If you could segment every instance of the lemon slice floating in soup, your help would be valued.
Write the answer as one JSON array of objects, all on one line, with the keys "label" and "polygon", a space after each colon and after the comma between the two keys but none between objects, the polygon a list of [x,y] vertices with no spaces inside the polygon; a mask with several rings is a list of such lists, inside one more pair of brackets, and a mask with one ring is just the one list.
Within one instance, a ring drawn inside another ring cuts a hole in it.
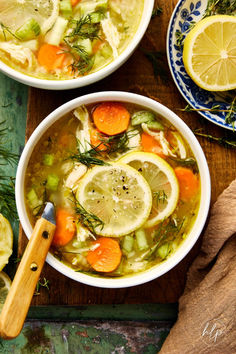
[{"label": "lemon slice floating in soup", "polygon": [[128,234],[141,227],[148,218],[152,207],[152,196],[150,188],[147,182],[143,176],[133,168],[124,164],[113,164],[106,166],[97,166],[91,169],[82,180],[78,188],[76,197],[79,202],[89,213],[93,213],[103,221],[104,225],[95,228],[96,233],[103,236],[108,236],[117,237]]},{"label": "lemon slice floating in soup", "polygon": [[0,22],[4,24],[8,29],[14,33],[16,31],[24,24],[28,21],[34,20],[40,27],[41,34],[45,34],[53,25],[58,15],[59,11],[59,0],[50,0],[52,1],[44,0],[0,0]]},{"label": "lemon slice floating in soup", "polygon": [[151,227],[157,224],[172,214],[177,205],[179,194],[179,185],[174,171],[172,167],[164,160],[158,156],[152,153],[140,152],[131,152],[126,155],[119,160],[121,162],[126,163],[137,170],[147,181],[151,189],[153,198],[152,209],[149,217],[145,224],[145,227]]}]

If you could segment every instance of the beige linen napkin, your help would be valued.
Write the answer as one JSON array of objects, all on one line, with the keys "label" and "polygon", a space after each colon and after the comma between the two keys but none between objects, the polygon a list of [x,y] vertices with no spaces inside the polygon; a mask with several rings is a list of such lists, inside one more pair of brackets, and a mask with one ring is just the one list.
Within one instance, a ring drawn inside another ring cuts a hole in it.
[{"label": "beige linen napkin", "polygon": [[191,266],[188,273],[186,287],[184,292],[179,301],[179,315],[177,321],[163,345],[160,354],[204,354],[232,354],[236,353],[236,179],[230,185],[220,196],[212,208],[210,215],[209,223],[203,237],[203,242],[200,253]]}]

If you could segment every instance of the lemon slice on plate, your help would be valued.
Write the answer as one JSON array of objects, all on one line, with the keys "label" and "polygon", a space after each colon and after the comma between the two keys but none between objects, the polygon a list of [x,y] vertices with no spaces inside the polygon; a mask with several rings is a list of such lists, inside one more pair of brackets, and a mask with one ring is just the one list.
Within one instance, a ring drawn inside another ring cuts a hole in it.
[{"label": "lemon slice on plate", "polygon": [[173,169],[166,161],[155,154],[151,153],[141,152],[131,152],[122,157],[119,161],[125,163],[139,171],[139,172],[147,181],[151,189],[153,198],[152,209],[149,217],[144,226],[145,227],[151,227],[157,224],[169,216],[170,216],[176,207],[178,201],[179,193],[179,185],[175,173]]},{"label": "lemon slice on plate", "polygon": [[0,215],[0,270],[2,270],[4,266],[8,263],[8,260],[12,253],[13,241],[13,234],[11,226],[8,220],[1,214]]},{"label": "lemon slice on plate", "polygon": [[208,17],[197,23],[193,29],[189,32],[184,41],[183,60],[185,68],[189,75],[196,84],[205,90],[214,91],[222,91],[234,89],[236,88],[236,16],[220,15],[216,15]]},{"label": "lemon slice on plate", "polygon": [[95,228],[97,235],[117,237],[128,234],[141,227],[148,218],[152,207],[152,196],[150,188],[147,182],[142,175],[133,168],[125,164],[113,163],[111,165],[105,166],[97,166],[93,168],[84,176],[79,185],[76,196],[80,204],[84,207],[86,211],[95,215],[101,219],[104,223],[103,227],[99,226]]},{"label": "lemon slice on plate", "polygon": [[59,0],[0,0],[0,22],[5,26],[10,29],[13,33],[29,20],[32,19],[36,20],[39,25],[41,29],[41,33],[44,34],[52,27],[58,15],[59,11]]},{"label": "lemon slice on plate", "polygon": [[0,313],[1,311],[3,306],[9,291],[11,284],[11,280],[6,273],[2,272],[0,272]]}]

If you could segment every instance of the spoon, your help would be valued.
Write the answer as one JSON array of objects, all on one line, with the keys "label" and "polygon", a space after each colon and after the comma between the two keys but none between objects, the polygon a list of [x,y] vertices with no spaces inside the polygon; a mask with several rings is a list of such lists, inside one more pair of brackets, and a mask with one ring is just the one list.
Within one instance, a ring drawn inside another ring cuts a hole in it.
[{"label": "spoon", "polygon": [[12,339],[19,335],[22,329],[35,289],[37,283],[43,266],[50,246],[52,241],[56,226],[54,215],[54,207],[52,203],[48,202],[40,219],[37,220],[34,229],[24,253],[14,278],[9,292],[1,312],[0,319],[0,336],[5,339]]}]

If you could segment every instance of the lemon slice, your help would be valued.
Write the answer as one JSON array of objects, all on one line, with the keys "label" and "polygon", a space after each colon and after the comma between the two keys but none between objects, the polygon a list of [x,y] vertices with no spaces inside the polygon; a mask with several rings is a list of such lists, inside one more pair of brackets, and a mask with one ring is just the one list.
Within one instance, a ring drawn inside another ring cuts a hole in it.
[{"label": "lemon slice", "polygon": [[145,227],[151,227],[157,224],[169,216],[173,212],[176,207],[178,201],[179,193],[179,185],[175,174],[173,169],[166,161],[155,154],[151,153],[141,152],[131,152],[122,157],[119,161],[128,164],[132,167],[139,171],[142,175],[147,181],[151,189],[153,198],[152,209],[149,217],[144,226]]},{"label": "lemon slice", "polygon": [[214,15],[206,18],[199,22],[189,33],[186,37],[184,42],[183,61],[187,72],[194,82],[203,89],[211,91],[222,91],[234,89],[236,88],[236,16],[220,15]]},{"label": "lemon slice", "polygon": [[76,196],[81,205],[89,212],[100,218],[104,223],[103,229],[99,226],[94,229],[98,235],[117,237],[128,234],[141,227],[148,218],[151,210],[152,202],[152,196],[150,188],[146,180],[134,169],[124,164],[113,163],[107,166],[97,166],[91,169],[83,178],[79,185]]},{"label": "lemon slice", "polygon": [[2,270],[4,266],[8,263],[8,260],[12,253],[13,241],[13,234],[11,226],[8,220],[1,214],[0,215],[0,270]]},{"label": "lemon slice", "polygon": [[1,311],[3,306],[9,291],[11,284],[11,280],[8,276],[8,275],[3,272],[0,272],[0,313]]},{"label": "lemon slice", "polygon": [[59,0],[0,0],[0,22],[5,26],[9,28],[13,33],[19,28],[28,20],[33,18],[37,21],[41,28],[41,33],[44,34],[53,26],[59,13]]}]

